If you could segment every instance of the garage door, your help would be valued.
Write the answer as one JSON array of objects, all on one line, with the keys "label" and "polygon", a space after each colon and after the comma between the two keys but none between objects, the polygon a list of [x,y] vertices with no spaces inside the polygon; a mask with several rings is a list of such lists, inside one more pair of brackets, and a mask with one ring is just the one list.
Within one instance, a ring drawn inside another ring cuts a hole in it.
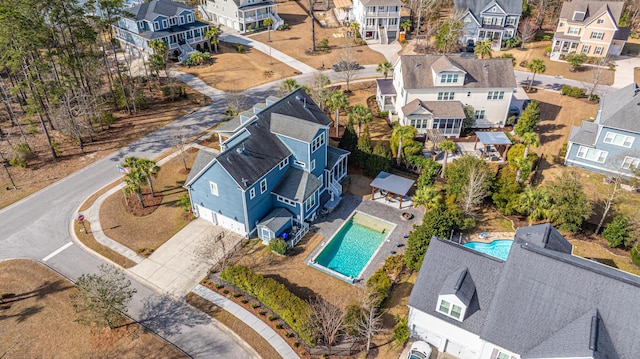
[{"label": "garage door", "polygon": [[240,234],[246,234],[246,232],[243,224],[230,218],[217,213],[214,213],[214,215],[218,225],[225,228]]},{"label": "garage door", "polygon": [[196,210],[198,214],[199,217],[208,221],[214,224],[216,224],[214,221],[213,212],[208,209],[199,205],[196,205]]},{"label": "garage door", "polygon": [[619,55],[621,50],[621,46],[619,45],[611,45],[608,53],[614,55]]}]

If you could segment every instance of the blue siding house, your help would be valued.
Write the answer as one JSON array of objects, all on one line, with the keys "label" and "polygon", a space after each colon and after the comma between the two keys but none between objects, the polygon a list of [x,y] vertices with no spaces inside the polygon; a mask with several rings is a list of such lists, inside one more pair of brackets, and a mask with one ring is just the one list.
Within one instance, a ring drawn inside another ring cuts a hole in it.
[{"label": "blue siding house", "polygon": [[116,38],[126,50],[131,49],[135,55],[151,54],[153,50],[149,47],[149,43],[154,40],[161,40],[167,44],[172,55],[176,57],[185,57],[196,50],[200,51],[209,50],[210,46],[208,39],[204,37],[210,26],[203,22],[197,21],[194,8],[183,4],[166,0],[152,0],[132,7],[126,10],[125,15],[112,25]]},{"label": "blue siding house", "polygon": [[304,91],[299,89],[281,99],[269,96],[264,104],[256,104],[252,110],[247,111],[215,129],[220,138],[221,150],[219,154],[207,149],[200,150],[185,185],[189,192],[193,208],[196,215],[222,227],[247,236],[256,235],[266,242],[275,237],[289,238],[293,246],[308,229],[308,222],[314,220],[320,207],[333,208],[340,200],[342,193],[341,181],[346,178],[348,152],[327,145],[328,131],[331,121]]},{"label": "blue siding house", "polygon": [[635,177],[634,172],[640,164],[640,90],[635,83],[602,97],[595,121],[583,121],[581,126],[573,126],[570,133],[565,159],[565,165],[578,167],[612,176],[621,176],[627,178]]}]

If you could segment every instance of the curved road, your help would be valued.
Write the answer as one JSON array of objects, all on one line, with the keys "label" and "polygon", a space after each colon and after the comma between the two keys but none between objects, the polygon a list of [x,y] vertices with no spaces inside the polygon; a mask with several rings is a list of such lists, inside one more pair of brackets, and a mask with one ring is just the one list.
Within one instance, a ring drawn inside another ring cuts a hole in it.
[{"label": "curved road", "polygon": [[[120,176],[116,168],[125,156],[133,155],[141,157],[153,158],[172,147],[172,139],[180,130],[190,136],[200,133],[221,120],[220,109],[226,108],[221,93],[204,92],[213,98],[213,103],[119,150],[103,159],[0,211],[0,260],[15,258],[27,258],[44,262],[67,277],[76,280],[81,274],[97,272],[97,267],[107,261],[82,248],[72,240],[70,224],[77,215],[77,209],[87,197]],[[252,349],[243,346],[243,342],[232,333],[215,325],[210,318],[189,306],[157,292],[134,278],[130,278],[137,292],[130,306],[129,314],[194,357],[213,358],[253,358],[258,356]]]}]

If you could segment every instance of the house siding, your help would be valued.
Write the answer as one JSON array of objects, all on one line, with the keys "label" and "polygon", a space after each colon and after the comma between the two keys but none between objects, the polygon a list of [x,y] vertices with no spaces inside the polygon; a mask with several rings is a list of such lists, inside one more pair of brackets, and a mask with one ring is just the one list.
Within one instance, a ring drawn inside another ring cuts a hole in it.
[{"label": "house siding", "polygon": [[[218,163],[214,163],[200,178],[191,185],[191,198],[193,205],[200,205],[216,213],[219,213],[228,218],[232,218],[241,223],[245,223],[245,217],[243,207],[238,205],[242,203],[243,199],[243,193],[235,182]],[[215,182],[218,187],[218,196],[213,195],[210,190],[210,181]]]},{"label": "house siding", "polygon": [[448,347],[459,346],[463,348],[463,351],[452,353],[462,359],[469,359],[490,358],[487,356],[481,356],[484,343],[478,335],[467,331],[429,314],[423,312],[413,307],[409,307],[409,312],[408,323],[412,337],[423,340],[436,347],[439,352],[446,352]]},{"label": "house siding", "polygon": [[[278,184],[283,176],[286,172],[287,166],[281,170],[277,166],[269,172],[249,188],[255,188],[256,196],[251,201],[248,188],[245,192],[248,216],[248,223],[249,233],[256,229],[255,228],[258,222],[264,218],[274,207],[275,202],[277,202],[271,192]],[[267,179],[267,190],[263,193],[261,193],[260,184],[263,179]]]}]

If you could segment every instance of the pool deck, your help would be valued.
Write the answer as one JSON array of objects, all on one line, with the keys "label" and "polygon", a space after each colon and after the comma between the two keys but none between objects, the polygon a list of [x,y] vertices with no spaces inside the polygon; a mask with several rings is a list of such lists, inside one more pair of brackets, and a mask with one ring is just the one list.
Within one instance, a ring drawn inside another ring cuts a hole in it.
[{"label": "pool deck", "polygon": [[[383,264],[385,259],[390,255],[392,251],[403,254],[407,244],[407,239],[403,237],[412,230],[414,225],[420,225],[424,212],[420,209],[403,205],[401,210],[397,208],[397,201],[394,208],[387,204],[374,201],[357,196],[345,194],[339,206],[332,212],[324,215],[320,215],[311,226],[311,230],[315,231],[324,237],[322,241],[311,253],[305,260],[305,263],[309,264],[310,260],[316,257],[342,225],[352,214],[356,210],[375,217],[394,223],[396,226],[381,246],[369,264],[357,279],[356,284],[364,286],[368,278]],[[404,220],[401,215],[404,211],[413,214],[413,219],[409,220]],[[401,246],[397,247],[396,242],[400,242]]]},{"label": "pool deck", "polygon": [[[515,236],[515,232],[484,232],[484,236],[479,232],[478,232],[471,234],[463,234],[461,240],[462,244],[469,242],[476,242],[489,243],[496,240],[513,240]],[[458,243],[458,238],[454,236],[453,240]]]}]

